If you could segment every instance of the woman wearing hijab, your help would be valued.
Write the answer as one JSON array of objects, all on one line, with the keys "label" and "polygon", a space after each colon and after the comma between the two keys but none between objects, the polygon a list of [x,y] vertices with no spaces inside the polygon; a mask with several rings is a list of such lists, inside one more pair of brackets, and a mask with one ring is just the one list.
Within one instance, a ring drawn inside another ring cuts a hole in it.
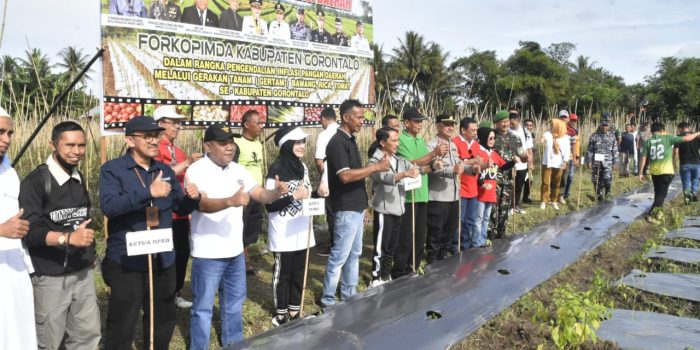
[{"label": "woman wearing hijab", "polygon": [[266,206],[268,214],[269,250],[274,253],[274,263],[272,287],[276,313],[272,320],[272,325],[277,326],[299,317],[304,275],[307,246],[315,246],[313,231],[309,237],[309,232],[311,216],[303,216],[301,200],[308,198],[311,191],[311,185],[309,180],[308,169],[302,161],[305,151],[307,134],[297,127],[283,127],[277,131],[274,141],[280,148],[279,156],[270,166],[264,186],[269,189],[274,189],[276,177],[288,184],[289,191],[274,202]]},{"label": "woman wearing hijab", "polygon": [[404,213],[405,191],[402,179],[409,177],[416,178],[421,174],[418,168],[405,159],[396,155],[399,143],[397,130],[387,127],[376,130],[376,141],[370,146],[368,154],[370,164],[377,163],[387,156],[390,160],[390,170],[383,172],[373,173],[371,176],[372,192],[373,190],[372,207],[374,212],[373,225],[375,248],[373,252],[372,267],[372,281],[369,287],[376,287],[390,280],[394,257],[394,252],[398,244],[401,217]]},{"label": "woman wearing hijab", "polygon": [[557,201],[559,196],[561,179],[571,155],[571,149],[570,140],[567,134],[567,129],[566,124],[562,119],[555,118],[550,121],[550,130],[544,133],[543,138],[545,147],[542,159],[542,173],[541,202],[540,209],[545,210],[548,201],[557,212],[559,208]]},{"label": "woman wearing hijab", "polygon": [[478,192],[477,199],[478,201],[475,226],[476,230],[472,234],[471,247],[483,247],[490,244],[487,239],[487,235],[490,215],[492,207],[497,201],[497,177],[499,173],[499,169],[503,171],[508,171],[515,165],[515,161],[506,162],[493,148],[496,136],[495,131],[489,123],[482,123],[477,132],[480,148],[479,152],[477,156],[487,165],[481,172],[478,179]]}]

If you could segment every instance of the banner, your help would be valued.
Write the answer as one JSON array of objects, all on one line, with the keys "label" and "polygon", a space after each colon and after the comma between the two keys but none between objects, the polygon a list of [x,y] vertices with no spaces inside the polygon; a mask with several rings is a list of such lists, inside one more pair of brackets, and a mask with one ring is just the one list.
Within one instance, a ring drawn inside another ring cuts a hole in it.
[{"label": "banner", "polygon": [[372,41],[373,35],[372,8],[369,0],[288,0],[280,2],[248,0],[186,0],[181,2],[156,0],[101,0],[103,5],[101,17],[102,41],[105,52],[103,62],[103,125],[105,130],[122,128],[126,121],[140,114],[149,115],[160,105],[175,105],[178,113],[188,118],[182,125],[205,126],[214,123],[227,123],[233,126],[240,126],[241,115],[250,109],[256,109],[270,128],[288,124],[312,126],[320,124],[320,111],[326,107],[338,107],[345,99],[357,99],[367,108],[366,121],[374,120],[373,108],[375,103]]}]

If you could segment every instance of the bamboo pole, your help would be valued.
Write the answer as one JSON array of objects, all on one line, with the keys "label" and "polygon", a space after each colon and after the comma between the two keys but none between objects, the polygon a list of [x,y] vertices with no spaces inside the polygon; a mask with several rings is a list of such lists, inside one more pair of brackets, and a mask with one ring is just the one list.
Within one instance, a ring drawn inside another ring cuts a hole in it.
[{"label": "bamboo pole", "polygon": [[310,241],[312,230],[313,220],[313,216],[309,216],[309,221],[307,237],[307,244],[305,262],[305,266],[304,273],[302,290],[299,317],[303,317],[304,303],[305,291],[307,283],[307,279],[309,263]]}]

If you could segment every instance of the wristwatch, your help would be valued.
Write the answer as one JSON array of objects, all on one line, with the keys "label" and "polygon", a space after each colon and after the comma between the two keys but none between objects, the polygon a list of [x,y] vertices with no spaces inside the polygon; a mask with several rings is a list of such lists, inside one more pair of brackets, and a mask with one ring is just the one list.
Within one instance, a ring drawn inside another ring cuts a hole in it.
[{"label": "wristwatch", "polygon": [[61,245],[67,245],[67,235],[65,234],[61,234],[58,238],[58,243]]}]

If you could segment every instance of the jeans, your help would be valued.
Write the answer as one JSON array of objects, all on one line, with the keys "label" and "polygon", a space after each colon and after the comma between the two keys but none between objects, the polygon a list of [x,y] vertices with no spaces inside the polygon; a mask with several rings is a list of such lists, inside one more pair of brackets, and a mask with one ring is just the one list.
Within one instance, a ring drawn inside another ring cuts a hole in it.
[{"label": "jeans", "polygon": [[361,211],[339,211],[334,213],[335,218],[334,237],[334,242],[330,252],[325,274],[323,287],[323,295],[321,299],[322,306],[329,306],[336,303],[335,296],[339,280],[341,284],[341,300],[345,300],[356,293],[356,287],[358,282],[359,266],[359,258],[362,252],[362,241],[364,221],[364,213]]},{"label": "jeans", "polygon": [[562,195],[564,199],[568,199],[570,195],[570,190],[572,183],[574,179],[576,165],[573,160],[569,160],[568,165],[563,176],[561,180],[561,187],[565,188]]},{"label": "jeans", "polygon": [[684,192],[690,192],[693,194],[698,194],[700,178],[700,164],[681,164],[680,167],[680,173]]},{"label": "jeans", "polygon": [[477,205],[475,226],[476,230],[472,232],[471,241],[471,247],[480,247],[486,245],[486,239],[488,230],[489,220],[493,203],[489,203],[485,202],[477,201]]},{"label": "jeans", "polygon": [[[470,247],[473,235],[473,233],[478,231],[478,227],[476,225],[476,219],[478,203],[477,197],[469,198],[461,197],[461,212],[460,214],[462,219],[461,224],[461,246],[460,250],[464,250]],[[454,255],[457,251],[458,241],[457,236],[459,232],[455,232],[452,244],[452,252]]]},{"label": "jeans", "polygon": [[246,283],[245,260],[244,253],[231,258],[210,259],[202,258],[193,258],[191,284],[193,299],[193,305],[191,311],[191,336],[190,349],[194,350],[203,349],[209,349],[211,322],[215,295],[219,290],[219,300],[222,344],[224,348],[233,343],[243,340],[242,308],[246,295]]}]

